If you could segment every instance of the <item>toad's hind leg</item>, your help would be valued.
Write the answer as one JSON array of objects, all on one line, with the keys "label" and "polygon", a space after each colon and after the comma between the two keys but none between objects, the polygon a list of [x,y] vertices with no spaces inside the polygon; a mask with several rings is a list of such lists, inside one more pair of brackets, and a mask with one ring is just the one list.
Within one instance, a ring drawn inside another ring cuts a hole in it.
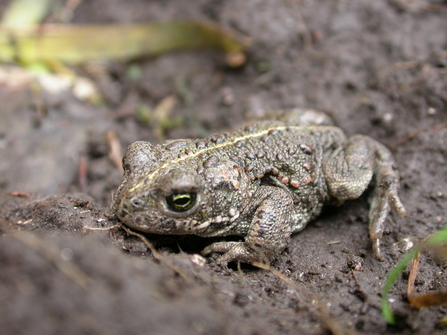
[{"label": "toad's hind leg", "polygon": [[361,135],[357,135],[350,138],[344,145],[333,151],[327,159],[323,167],[326,181],[330,195],[337,199],[341,203],[346,200],[358,198],[368,186],[374,176],[375,184],[373,193],[371,197],[371,203],[369,213],[369,234],[372,240],[373,248],[374,253],[378,259],[382,259],[380,248],[380,242],[384,229],[384,223],[390,210],[390,206],[396,210],[400,215],[405,216],[407,213],[403,206],[397,193],[399,186],[399,177],[397,172],[394,167],[394,160],[389,150],[378,142],[368,137]]}]

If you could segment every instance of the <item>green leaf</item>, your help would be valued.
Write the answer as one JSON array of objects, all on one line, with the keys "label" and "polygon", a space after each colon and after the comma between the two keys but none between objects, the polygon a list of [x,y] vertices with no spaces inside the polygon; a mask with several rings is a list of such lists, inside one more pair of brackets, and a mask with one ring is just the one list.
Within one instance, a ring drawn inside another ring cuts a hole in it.
[{"label": "green leaf", "polygon": [[[36,62],[62,62],[68,64],[77,64],[90,61],[105,60],[116,60],[127,61],[143,57],[155,56],[179,49],[206,48],[218,48],[229,55],[238,54],[243,55],[243,51],[250,43],[249,39],[235,35],[210,22],[186,21],[169,21],[144,24],[114,25],[44,25],[38,28],[34,27],[15,29],[0,29],[0,61],[13,61],[18,60],[24,64],[30,64]],[[239,57],[243,61],[245,57]]]}]

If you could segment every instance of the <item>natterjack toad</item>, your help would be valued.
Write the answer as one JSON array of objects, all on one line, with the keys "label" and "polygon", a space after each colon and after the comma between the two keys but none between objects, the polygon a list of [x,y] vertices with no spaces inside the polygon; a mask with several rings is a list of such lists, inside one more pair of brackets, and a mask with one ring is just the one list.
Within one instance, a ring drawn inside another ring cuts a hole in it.
[{"label": "natterjack toad", "polygon": [[205,237],[235,235],[244,236],[244,241],[231,241],[213,243],[203,250],[203,254],[223,253],[220,260],[224,262],[239,261],[249,263],[270,259],[283,250],[290,235],[301,230],[320,213],[324,204],[335,201],[340,204],[349,199],[356,199],[364,192],[373,178],[375,182],[369,214],[369,231],[375,255],[381,260],[380,241],[390,206],[405,217],[406,212],[398,196],[399,179],[390,151],[381,144],[367,136],[359,135],[347,138],[339,128],[330,125],[331,121],[325,114],[309,110],[294,109],[280,114],[276,120],[261,121],[233,132],[214,135],[206,139],[189,140],[173,140],[155,146],[141,140],[130,145],[123,159],[124,179],[115,195],[112,210],[125,225],[146,233],[177,235],[197,235]]}]

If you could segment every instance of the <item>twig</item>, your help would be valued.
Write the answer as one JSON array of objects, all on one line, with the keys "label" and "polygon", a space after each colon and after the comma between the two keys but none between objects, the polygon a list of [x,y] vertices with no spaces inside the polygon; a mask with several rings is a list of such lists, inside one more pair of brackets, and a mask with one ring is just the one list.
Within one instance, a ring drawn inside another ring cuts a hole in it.
[{"label": "twig", "polygon": [[410,273],[408,281],[407,294],[408,300],[412,307],[418,309],[426,307],[438,306],[447,303],[447,289],[439,291],[431,292],[420,294],[415,294],[415,280],[418,272],[420,261],[420,252],[418,251],[412,260],[410,269]]},{"label": "twig", "polygon": [[404,143],[412,139],[422,133],[429,132],[434,132],[446,127],[447,125],[447,121],[432,127],[419,129],[415,130],[411,132],[404,138],[396,143],[392,148],[393,151],[398,147]]},{"label": "twig", "polygon": [[56,268],[64,274],[70,279],[83,289],[87,291],[91,278],[87,277],[89,276],[73,263],[61,259],[60,254],[61,250],[54,245],[43,241],[37,237],[33,235],[23,234],[14,234],[12,236],[34,250],[51,263],[56,266]]},{"label": "twig", "polygon": [[154,258],[167,266],[176,273],[178,274],[186,280],[190,281],[192,278],[184,273],[180,268],[168,260],[168,257],[163,256],[161,253],[159,253],[153,245],[145,236],[132,230],[126,226],[122,225],[121,228],[127,232],[129,234],[138,237],[148,248],[151,252]]},{"label": "twig", "polygon": [[428,11],[437,12],[445,12],[447,11],[447,7],[443,5],[438,5],[429,3],[428,1],[414,0],[394,0],[394,2],[409,11],[413,11],[421,9]]},{"label": "twig", "polygon": [[88,160],[87,156],[81,156],[79,161],[78,172],[78,180],[81,191],[81,192],[85,193],[87,189],[87,184],[88,164]]},{"label": "twig", "polygon": [[98,227],[82,227],[85,229],[93,231],[105,231],[110,230],[115,228],[119,228],[123,226],[121,224],[117,224],[109,227],[100,228]]},{"label": "twig", "polygon": [[107,133],[107,138],[110,148],[109,154],[109,158],[121,171],[123,170],[121,162],[122,156],[121,145],[119,140],[116,134],[113,130],[109,130]]},{"label": "twig", "polygon": [[286,2],[291,8],[292,6],[294,17],[295,15],[296,24],[295,24],[298,31],[302,36],[305,50],[310,51],[312,50],[312,37],[311,33],[304,20],[301,14],[301,12],[295,0],[287,0]]},{"label": "twig", "polygon": [[420,252],[418,251],[414,257],[411,262],[410,273],[408,281],[407,294],[408,297],[412,296],[415,290],[415,280],[418,272],[420,261]]},{"label": "twig", "polygon": [[388,77],[395,72],[400,71],[417,70],[418,67],[421,67],[427,63],[432,57],[439,58],[443,58],[447,57],[447,50],[444,50],[436,52],[430,52],[419,57],[414,60],[407,61],[403,62],[398,62],[390,66],[384,68],[380,77]]},{"label": "twig", "polygon": [[311,302],[311,304],[316,306],[317,308],[316,314],[323,322],[325,326],[332,334],[337,335],[354,335],[358,333],[353,330],[342,326],[338,320],[331,316],[327,308],[326,304],[321,301],[316,295],[296,284],[296,283],[279,271],[270,267],[271,266],[261,263],[256,262],[251,264],[261,269],[268,271],[286,284],[295,289],[295,291],[300,293],[306,300]]},{"label": "twig", "polygon": [[23,198],[27,198],[31,197],[32,194],[28,192],[24,191],[12,191],[7,194],[10,196],[19,197]]}]

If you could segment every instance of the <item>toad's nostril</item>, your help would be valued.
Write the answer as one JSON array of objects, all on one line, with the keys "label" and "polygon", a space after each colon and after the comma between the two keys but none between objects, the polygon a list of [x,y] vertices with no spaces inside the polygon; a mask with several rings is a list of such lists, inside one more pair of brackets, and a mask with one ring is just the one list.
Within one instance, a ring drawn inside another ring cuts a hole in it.
[{"label": "toad's nostril", "polygon": [[144,205],[145,204],[143,199],[142,199],[138,197],[134,198],[133,198],[130,203],[134,210],[135,209],[141,209]]}]

